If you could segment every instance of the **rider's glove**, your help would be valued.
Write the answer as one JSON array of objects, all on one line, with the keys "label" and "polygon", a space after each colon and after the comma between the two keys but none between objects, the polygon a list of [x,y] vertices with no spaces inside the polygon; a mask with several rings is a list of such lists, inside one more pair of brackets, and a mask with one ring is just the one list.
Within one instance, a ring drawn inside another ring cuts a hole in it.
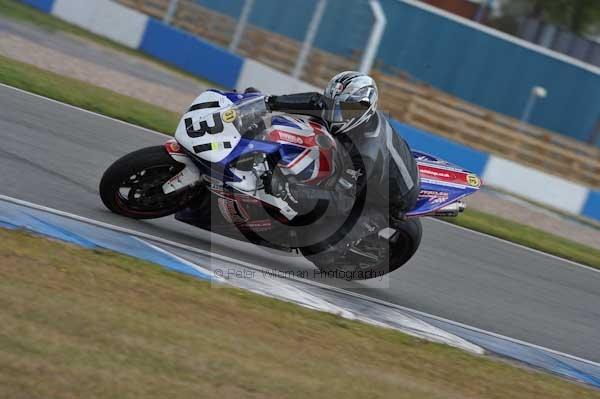
[{"label": "rider's glove", "polygon": [[265,96],[265,102],[266,106],[269,111],[281,111],[296,114],[311,115],[321,117],[321,113],[325,105],[324,97],[318,93],[299,93],[297,94],[272,96]]},{"label": "rider's glove", "polygon": [[265,104],[268,111],[269,112],[276,110],[277,98],[278,96],[271,95],[269,96],[265,96]]}]

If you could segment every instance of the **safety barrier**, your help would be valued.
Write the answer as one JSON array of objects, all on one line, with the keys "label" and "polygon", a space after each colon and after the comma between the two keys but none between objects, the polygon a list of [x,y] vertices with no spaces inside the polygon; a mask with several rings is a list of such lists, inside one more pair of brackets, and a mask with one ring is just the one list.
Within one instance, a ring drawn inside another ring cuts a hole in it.
[{"label": "safety barrier", "polygon": [[[535,142],[529,136],[514,134],[512,138],[507,132],[514,130],[518,122],[476,106],[459,101],[452,97],[422,86],[388,80],[386,76],[380,76],[384,100],[394,101],[387,87],[395,83],[402,86],[393,90],[403,108],[397,115],[411,123],[394,122],[395,126],[413,147],[441,156],[481,174],[487,184],[520,194],[533,200],[564,211],[600,220],[600,193],[574,181],[585,182],[592,186],[592,179],[600,177],[598,158],[593,158],[596,150],[576,145],[573,141],[538,128],[526,127],[526,131],[541,138]],[[241,87],[256,86],[274,94],[316,90],[315,86],[297,80],[262,63],[235,55],[215,45],[109,0],[90,0],[85,2],[86,7],[77,6],[78,0],[20,0],[25,3],[86,28],[93,26],[94,32],[178,66],[183,69],[225,87]],[[484,141],[483,136],[500,147],[512,140],[520,140],[518,145],[509,146],[510,151],[500,157],[489,153],[499,153],[479,144],[477,140]],[[544,168],[562,162],[569,166],[562,173],[564,178],[546,174],[524,163]],[[111,22],[122,11],[133,23],[126,29],[114,29]],[[521,149],[529,155],[518,158],[511,153]],[[131,0],[138,4],[149,4],[149,0]],[[444,118],[435,119],[438,112],[445,113]],[[156,4],[163,4],[164,0],[152,0]],[[452,138],[439,137],[440,132]],[[424,123],[429,118],[435,123]],[[539,142],[548,142],[545,148]],[[480,128],[482,135],[476,135]],[[562,160],[553,163],[554,158]],[[507,157],[517,161],[512,163]],[[457,142],[467,143],[468,147]]]},{"label": "safety barrier", "polygon": [[226,87],[235,87],[242,68],[243,59],[209,43],[198,40],[193,36],[185,32],[174,29],[155,20],[150,18],[140,48],[140,50],[161,60],[165,60],[187,72],[202,76],[209,80],[220,84]]}]

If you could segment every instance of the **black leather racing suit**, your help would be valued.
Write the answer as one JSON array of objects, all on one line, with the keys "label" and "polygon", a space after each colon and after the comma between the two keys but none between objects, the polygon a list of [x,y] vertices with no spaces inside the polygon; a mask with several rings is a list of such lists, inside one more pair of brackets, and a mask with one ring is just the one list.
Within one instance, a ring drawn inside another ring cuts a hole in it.
[{"label": "black leather racing suit", "polygon": [[[353,161],[338,165],[336,179],[355,185],[352,190],[339,184],[332,188],[291,185],[291,194],[298,202],[307,201],[315,198],[328,199],[342,214],[349,212],[358,197],[366,200],[365,209],[375,209],[380,214],[386,214],[393,218],[400,219],[415,206],[420,191],[419,176],[416,162],[406,142],[393,128],[384,114],[378,111],[370,120],[343,134],[336,135],[336,139]],[[269,110],[295,114],[308,115],[321,118],[327,102],[320,93],[301,93],[281,96],[271,96],[266,99]]]}]

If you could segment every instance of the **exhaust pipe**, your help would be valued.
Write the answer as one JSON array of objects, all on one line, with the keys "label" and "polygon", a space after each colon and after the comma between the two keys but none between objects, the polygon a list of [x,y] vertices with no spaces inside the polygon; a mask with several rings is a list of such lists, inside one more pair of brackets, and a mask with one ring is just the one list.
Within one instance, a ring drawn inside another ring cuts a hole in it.
[{"label": "exhaust pipe", "polygon": [[442,217],[455,217],[457,216],[466,209],[466,203],[462,201],[458,201],[451,204],[445,206],[441,208],[429,215],[429,216]]}]

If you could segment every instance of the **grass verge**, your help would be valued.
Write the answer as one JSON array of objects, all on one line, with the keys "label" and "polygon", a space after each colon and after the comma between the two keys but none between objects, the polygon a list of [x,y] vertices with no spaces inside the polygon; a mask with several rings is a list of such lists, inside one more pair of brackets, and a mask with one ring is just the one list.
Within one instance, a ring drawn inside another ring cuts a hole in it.
[{"label": "grass verge", "polygon": [[179,118],[178,114],[128,96],[121,95],[109,90],[102,88],[74,79],[58,75],[21,62],[0,56],[0,82],[15,87],[92,111],[141,126],[169,134],[173,133],[177,125]]},{"label": "grass verge", "polygon": [[596,249],[575,242],[528,226],[504,219],[500,217],[470,209],[468,209],[457,218],[442,218],[442,220],[473,230],[479,231],[500,238],[570,260],[584,264],[595,268],[600,269],[600,251]]},{"label": "grass verge", "polygon": [[443,345],[429,343],[392,330],[383,329],[263,297],[237,289],[214,288],[208,283],[171,272],[154,265],[109,252],[88,250],[18,232],[0,229],[0,326],[0,397],[123,398],[235,398],[244,397],[277,398],[336,397],[353,398],[534,398],[600,398],[600,392],[553,376],[519,368],[490,358],[480,357]]}]

